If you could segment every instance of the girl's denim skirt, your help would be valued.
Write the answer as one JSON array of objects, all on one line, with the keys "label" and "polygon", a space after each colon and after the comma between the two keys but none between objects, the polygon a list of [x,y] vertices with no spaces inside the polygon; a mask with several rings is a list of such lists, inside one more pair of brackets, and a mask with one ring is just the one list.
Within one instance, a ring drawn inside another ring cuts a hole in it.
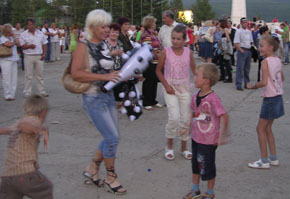
[{"label": "girl's denim skirt", "polygon": [[276,119],[284,115],[284,107],[283,102],[282,95],[277,95],[279,96],[271,97],[264,97],[261,109],[260,118],[268,120],[271,120]]}]

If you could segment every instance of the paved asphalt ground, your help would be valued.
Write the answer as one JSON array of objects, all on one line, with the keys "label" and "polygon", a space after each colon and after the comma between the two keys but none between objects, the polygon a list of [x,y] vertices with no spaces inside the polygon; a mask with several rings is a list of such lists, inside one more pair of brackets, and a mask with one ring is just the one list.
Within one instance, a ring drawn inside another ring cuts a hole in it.
[{"label": "paved asphalt ground", "polygon": [[[273,167],[269,170],[261,170],[249,169],[247,165],[249,161],[256,161],[259,157],[259,150],[256,132],[256,125],[258,121],[261,103],[260,90],[254,90],[236,91],[233,83],[227,84],[220,82],[212,88],[221,97],[222,101],[230,116],[231,143],[218,148],[216,160],[217,170],[217,176],[215,189],[216,199],[290,199],[290,132],[289,127],[290,91],[290,65],[283,67],[286,78],[284,85],[285,89],[284,102],[286,115],[274,122],[273,129],[276,139],[278,155],[281,163],[280,167]],[[92,157],[95,149],[102,138],[88,119],[81,105],[81,96],[68,93],[63,88],[60,81],[62,72],[68,63],[70,54],[61,54],[61,61],[45,64],[44,76],[46,88],[48,92],[51,109],[47,119],[47,123],[50,129],[50,144],[49,153],[45,152],[42,143],[39,149],[40,170],[50,178],[54,185],[54,199],[112,199],[116,196],[92,185],[84,185],[84,180],[82,176],[82,172]],[[165,139],[164,128],[167,121],[167,108],[156,108],[151,111],[145,111],[139,120],[131,123],[126,116],[119,114],[119,121],[121,136],[116,163],[116,170],[123,185],[128,191],[127,195],[115,197],[122,199],[180,199],[191,189],[191,163],[180,155],[180,143],[178,139],[175,140],[175,146],[176,157],[174,161],[169,161],[164,158]],[[13,124],[23,113],[22,108],[23,100],[22,91],[24,86],[23,71],[19,70],[19,75],[16,101],[8,102],[4,101],[3,97],[2,80],[0,84],[0,126],[4,127]],[[0,139],[0,169],[2,168],[7,141],[7,137],[3,135]],[[251,78],[255,83],[258,65],[252,62]],[[158,96],[159,102],[164,103],[159,84]],[[206,191],[206,182],[201,182],[201,191]],[[102,179],[106,173],[103,166],[100,173]],[[196,57],[196,64],[200,63],[200,59]]]}]

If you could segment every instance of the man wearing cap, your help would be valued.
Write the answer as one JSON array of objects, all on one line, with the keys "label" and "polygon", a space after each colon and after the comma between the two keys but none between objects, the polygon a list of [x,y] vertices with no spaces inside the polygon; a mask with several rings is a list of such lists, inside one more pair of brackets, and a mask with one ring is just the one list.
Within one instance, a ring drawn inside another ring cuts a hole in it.
[{"label": "man wearing cap", "polygon": [[244,88],[246,88],[247,83],[250,82],[249,73],[250,73],[251,61],[251,57],[252,55],[251,50],[251,46],[253,42],[253,39],[252,34],[248,29],[248,22],[246,18],[241,18],[240,23],[241,21],[241,28],[237,30],[234,40],[234,44],[237,50],[237,62],[236,77],[235,86],[236,84],[236,89],[243,92],[242,83],[244,79]]}]

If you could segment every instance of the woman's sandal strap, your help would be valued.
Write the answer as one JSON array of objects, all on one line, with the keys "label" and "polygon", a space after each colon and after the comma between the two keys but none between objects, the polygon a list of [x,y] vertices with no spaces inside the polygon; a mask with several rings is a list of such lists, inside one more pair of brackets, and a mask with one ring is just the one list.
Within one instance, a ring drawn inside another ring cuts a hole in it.
[{"label": "woman's sandal strap", "polygon": [[119,193],[124,193],[122,192],[118,192],[118,190],[119,190],[124,187],[121,185],[118,186],[113,188],[111,187],[112,190],[116,193],[116,192]]},{"label": "woman's sandal strap", "polygon": [[94,181],[93,179],[92,181],[96,186],[101,187],[102,187],[103,184],[101,179],[98,179]]},{"label": "woman's sandal strap", "polygon": [[107,169],[107,175],[108,175],[114,178],[117,178],[117,174],[115,172],[114,168],[112,169]]},{"label": "woman's sandal strap", "polygon": [[121,185],[118,186],[113,188],[112,186],[111,188],[111,182],[110,184],[108,183],[104,180],[103,183],[105,183],[111,191],[109,192],[113,192],[115,194],[124,194],[128,191],[120,192],[119,191],[120,189],[124,187]]},{"label": "woman's sandal strap", "polygon": [[93,174],[93,175],[89,173],[86,171],[84,171],[83,174],[83,176],[87,178],[94,184],[99,187],[102,187],[103,185],[103,184],[101,179],[93,180],[93,177],[97,174]]}]

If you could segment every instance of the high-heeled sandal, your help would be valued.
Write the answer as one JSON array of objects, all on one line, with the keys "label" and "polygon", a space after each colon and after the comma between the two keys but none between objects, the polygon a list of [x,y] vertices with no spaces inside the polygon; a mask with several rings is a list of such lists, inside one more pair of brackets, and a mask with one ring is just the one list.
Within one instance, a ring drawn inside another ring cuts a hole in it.
[{"label": "high-heeled sandal", "polygon": [[107,175],[113,178],[113,180],[109,183],[104,180],[103,181],[105,190],[108,192],[118,195],[123,195],[127,193],[127,191],[126,190],[121,192],[119,190],[124,187],[121,185],[120,185],[116,187],[112,187],[111,184],[114,183],[117,178],[117,174],[115,173],[114,169],[107,169]]},{"label": "high-heeled sandal", "polygon": [[83,172],[83,176],[87,178],[84,182],[84,184],[90,184],[92,183],[98,187],[102,187],[103,185],[103,181],[99,178],[96,180],[94,180],[94,178],[98,173],[100,165],[102,161],[100,161],[93,159],[92,162],[94,164],[95,168],[95,172],[96,173],[92,174],[86,171]]}]

